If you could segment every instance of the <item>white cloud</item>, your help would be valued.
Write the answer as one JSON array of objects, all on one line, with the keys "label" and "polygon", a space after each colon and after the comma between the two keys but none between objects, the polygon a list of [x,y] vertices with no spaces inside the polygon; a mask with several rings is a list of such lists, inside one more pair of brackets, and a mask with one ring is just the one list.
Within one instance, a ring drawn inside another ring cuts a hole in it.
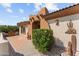
[{"label": "white cloud", "polygon": [[31,3],[26,3],[27,6],[31,5],[29,4]]},{"label": "white cloud", "polygon": [[11,3],[4,3],[0,4],[0,5],[4,7],[7,12],[12,13],[13,12],[11,8]]},{"label": "white cloud", "polygon": [[26,17],[23,17],[23,20],[26,20]]},{"label": "white cloud", "polygon": [[79,4],[77,3],[71,3],[74,4]]},{"label": "white cloud", "polygon": [[19,11],[22,15],[24,12],[24,10],[20,8]]},{"label": "white cloud", "polygon": [[54,11],[59,10],[59,9],[56,4],[51,4],[53,3],[49,4],[46,4],[47,9],[50,11]]},{"label": "white cloud", "polygon": [[59,9],[56,4],[52,3],[35,3],[34,5],[35,9],[34,12],[38,11],[42,8],[45,7],[50,11],[48,12],[59,10]]},{"label": "white cloud", "polygon": [[21,19],[28,21],[29,19],[30,18],[25,16]]},{"label": "white cloud", "polygon": [[6,8],[6,11],[10,13],[12,13],[13,12],[11,8]]},{"label": "white cloud", "polygon": [[9,3],[2,3],[1,5],[5,8],[11,8],[11,4]]},{"label": "white cloud", "polygon": [[20,16],[14,15],[13,15],[10,17],[17,18]]},{"label": "white cloud", "polygon": [[35,3],[34,5],[35,9],[34,12],[39,11],[41,8],[41,6],[44,6],[40,3]]}]

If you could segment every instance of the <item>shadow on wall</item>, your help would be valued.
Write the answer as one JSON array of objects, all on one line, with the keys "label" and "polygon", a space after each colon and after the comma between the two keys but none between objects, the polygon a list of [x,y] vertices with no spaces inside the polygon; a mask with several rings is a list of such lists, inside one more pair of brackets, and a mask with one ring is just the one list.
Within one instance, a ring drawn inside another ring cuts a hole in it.
[{"label": "shadow on wall", "polygon": [[45,55],[50,56],[61,56],[61,55],[65,50],[65,48],[62,41],[58,38],[55,38],[55,43],[56,44],[52,45],[52,47],[50,51],[45,53]]},{"label": "shadow on wall", "polygon": [[64,48],[64,44],[63,43],[59,38],[55,37],[55,45],[59,46],[60,47]]}]

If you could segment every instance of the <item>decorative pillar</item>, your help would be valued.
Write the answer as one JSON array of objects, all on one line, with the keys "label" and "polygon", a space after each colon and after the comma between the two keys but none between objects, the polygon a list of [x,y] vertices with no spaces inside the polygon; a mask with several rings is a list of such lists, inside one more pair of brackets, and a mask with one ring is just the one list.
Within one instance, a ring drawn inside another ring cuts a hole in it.
[{"label": "decorative pillar", "polygon": [[[76,30],[73,26],[73,24],[71,20],[70,21],[68,24],[67,22],[68,30],[64,33],[71,34],[71,42],[70,43],[71,45],[69,50],[73,53],[70,55],[75,56],[76,52],[76,47],[77,49],[76,45],[77,45],[76,39],[76,35],[74,34],[76,34]],[[69,47],[69,46],[68,45],[68,47]],[[68,52],[69,52],[69,51],[68,50]]]},{"label": "decorative pillar", "polygon": [[72,54],[74,57],[76,53],[76,49],[77,47],[76,44],[77,46],[76,42],[77,43],[76,36],[77,35],[72,35],[71,37],[72,49]]},{"label": "decorative pillar", "polygon": [[68,42],[67,53],[67,55],[72,56],[72,43],[70,42]]}]

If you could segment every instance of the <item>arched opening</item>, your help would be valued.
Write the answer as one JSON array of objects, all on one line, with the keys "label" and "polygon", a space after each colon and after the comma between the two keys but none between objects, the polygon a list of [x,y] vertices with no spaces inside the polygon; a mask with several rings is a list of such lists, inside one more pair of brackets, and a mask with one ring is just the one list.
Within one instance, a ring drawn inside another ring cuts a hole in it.
[{"label": "arched opening", "polygon": [[25,27],[21,26],[21,32],[22,34],[26,34],[26,30]]},{"label": "arched opening", "polygon": [[40,21],[34,21],[32,24],[32,29],[39,29],[40,27]]}]

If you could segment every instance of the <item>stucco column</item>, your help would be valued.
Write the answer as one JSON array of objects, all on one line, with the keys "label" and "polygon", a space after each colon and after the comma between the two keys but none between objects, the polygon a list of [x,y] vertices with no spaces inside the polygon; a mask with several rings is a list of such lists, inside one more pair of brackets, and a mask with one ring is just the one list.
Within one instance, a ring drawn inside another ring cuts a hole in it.
[{"label": "stucco column", "polygon": [[25,32],[27,36],[28,31],[28,27],[25,27]]},{"label": "stucco column", "polygon": [[43,29],[49,29],[49,25],[45,18],[43,17],[41,16],[43,15],[39,15],[40,21],[40,28]]},{"label": "stucco column", "polygon": [[21,35],[21,25],[19,28],[19,35]]},{"label": "stucco column", "polygon": [[30,22],[30,36],[32,40],[32,29],[33,31],[32,26],[32,22]]},{"label": "stucco column", "polygon": [[28,34],[28,39],[31,39],[32,37],[32,22],[30,20],[30,25],[28,27],[28,33],[27,36]]}]

